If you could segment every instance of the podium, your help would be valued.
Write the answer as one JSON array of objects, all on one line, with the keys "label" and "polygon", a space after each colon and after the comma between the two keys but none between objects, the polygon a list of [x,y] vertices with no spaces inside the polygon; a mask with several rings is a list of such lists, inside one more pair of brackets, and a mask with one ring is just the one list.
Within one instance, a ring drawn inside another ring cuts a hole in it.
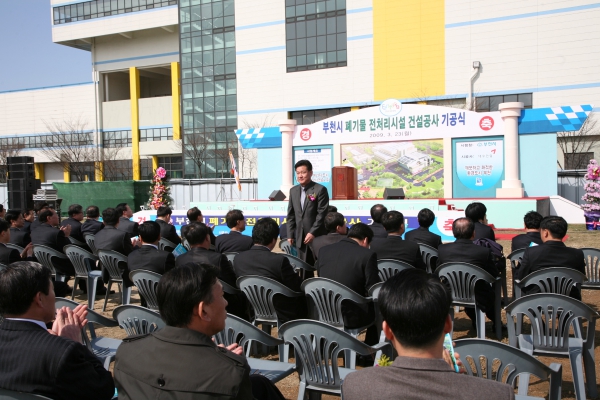
[{"label": "podium", "polygon": [[332,200],[358,200],[358,192],[357,171],[355,167],[342,166],[332,168],[332,190],[333,191]]}]

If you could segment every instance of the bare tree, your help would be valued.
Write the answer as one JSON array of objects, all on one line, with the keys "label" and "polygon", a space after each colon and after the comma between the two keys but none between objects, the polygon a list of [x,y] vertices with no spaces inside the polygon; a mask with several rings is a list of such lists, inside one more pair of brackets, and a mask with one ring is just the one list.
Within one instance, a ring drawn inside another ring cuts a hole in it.
[{"label": "bare tree", "polygon": [[193,131],[185,134],[183,139],[179,141],[180,148],[185,159],[190,159],[194,164],[199,178],[202,178],[202,167],[204,164],[209,148],[213,144],[209,138],[209,134],[197,131]]},{"label": "bare tree", "polygon": [[6,183],[8,170],[7,159],[9,157],[15,157],[19,155],[24,146],[24,145],[17,142],[19,141],[16,138],[12,139],[12,143],[0,144],[0,183]]},{"label": "bare tree", "polygon": [[231,177],[230,154],[229,156],[230,150],[237,150],[232,146],[236,143],[231,143],[227,142],[224,147],[215,149],[215,156],[217,163],[217,173],[220,172],[221,178],[227,177]]},{"label": "bare tree", "polygon": [[560,169],[585,169],[591,158],[594,158],[594,148],[600,144],[600,127],[598,121],[598,116],[594,113],[590,113],[587,119],[578,131],[557,132],[557,143],[562,154],[564,162],[556,161]]}]

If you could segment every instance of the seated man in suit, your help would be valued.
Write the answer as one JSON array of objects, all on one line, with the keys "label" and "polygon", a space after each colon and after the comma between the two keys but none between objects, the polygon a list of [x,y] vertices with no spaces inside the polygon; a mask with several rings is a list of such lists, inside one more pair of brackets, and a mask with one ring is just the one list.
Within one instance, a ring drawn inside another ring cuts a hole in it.
[{"label": "seated man in suit", "polygon": [[25,231],[29,234],[30,234],[30,230],[31,224],[34,220],[35,218],[35,213],[33,209],[27,208],[21,211],[24,219],[24,222],[23,231]]},{"label": "seated man in suit", "polygon": [[157,211],[157,216],[156,221],[160,227],[161,238],[168,240],[177,245],[181,243],[181,238],[177,234],[175,226],[170,223],[171,219],[172,211],[170,207],[164,206],[166,207],[159,207]]},{"label": "seated man in suit", "polygon": [[[440,245],[438,249],[439,256],[437,262],[437,267],[443,264],[453,262],[459,262],[472,264],[483,269],[495,277],[499,276],[499,272],[493,262],[491,250],[488,248],[476,245],[473,242],[474,238],[475,224],[470,218],[458,218],[453,222],[452,229],[454,237],[456,238],[455,242]],[[478,281],[475,286],[475,299],[479,306],[486,314],[489,319],[495,324],[495,316],[494,312],[495,298],[494,291],[490,285],[482,281]],[[474,308],[466,308],[465,313],[471,318],[474,329],[476,318]]]},{"label": "seated man in suit", "polygon": [[[71,226],[69,225],[58,228],[59,222],[58,214],[53,209],[46,209],[41,212],[37,218],[41,225],[32,231],[31,238],[33,245],[44,245],[64,254],[64,247],[72,243],[68,238],[71,232]],[[68,277],[75,275],[74,267],[68,259],[64,259],[52,258],[53,264],[58,273],[59,272]]]},{"label": "seated man in suit", "polygon": [[[568,226],[566,221],[562,217],[556,216],[550,216],[542,219],[540,226],[540,233],[543,244],[526,248],[520,266],[514,270],[515,278],[520,280],[526,277],[530,273],[547,268],[555,267],[570,268],[577,270],[585,275],[585,258],[582,250],[574,248],[568,247],[562,241],[566,235]],[[574,286],[570,294],[575,299],[581,300],[581,292]],[[523,291],[523,295],[537,293],[538,289],[534,286],[529,286]]]},{"label": "seated man in suit", "polygon": [[[14,249],[8,248],[5,244],[10,242],[10,238],[12,233],[9,229],[9,225],[6,220],[0,219],[0,264],[7,265],[11,264],[15,262],[21,261],[27,257],[27,252],[32,248],[32,244],[30,243],[25,247],[21,255],[18,250]],[[11,215],[10,210],[6,215]],[[15,214],[20,216],[20,213]]]},{"label": "seated man in suit", "polygon": [[326,216],[324,220],[325,229],[328,231],[327,235],[318,236],[313,241],[313,250],[317,259],[318,259],[320,249],[331,244],[336,243],[345,238],[348,230],[346,225],[345,218],[341,213],[335,212],[329,212]]},{"label": "seated man in suit", "polygon": [[128,266],[129,272],[136,270],[145,270],[154,272],[162,275],[169,270],[175,267],[175,258],[172,253],[158,249],[158,243],[161,237],[161,228],[157,222],[153,221],[146,221],[138,227],[141,243],[141,247],[133,250],[128,256]]},{"label": "seated man in suit", "polygon": [[35,216],[29,228],[31,233],[41,225],[39,218],[40,213],[45,210],[49,210],[49,205],[47,202],[41,201],[36,201],[34,204],[34,210]]},{"label": "seated man in suit", "polygon": [[129,233],[130,237],[134,237],[138,236],[138,223],[130,220],[133,215],[133,213],[130,207],[127,203],[119,203],[116,208],[117,212],[120,216],[119,220],[118,229],[125,232]]},{"label": "seated man in suit", "polygon": [[420,269],[426,270],[426,266],[422,258],[418,244],[414,242],[403,240],[402,235],[405,230],[405,222],[403,214],[397,211],[389,211],[382,216],[382,223],[388,234],[387,238],[374,238],[371,244],[370,249],[376,253],[378,260],[385,259],[392,259],[402,261]]},{"label": "seated man in suit", "polygon": [[[280,254],[271,252],[276,244],[279,233],[279,227],[276,221],[269,217],[265,217],[258,220],[253,229],[252,236],[254,246],[249,250],[238,254],[235,258],[234,266],[235,272],[238,277],[253,275],[272,279],[284,285],[294,292],[301,292],[302,279],[293,269],[288,259]],[[306,317],[306,302],[304,297],[294,298],[288,298],[276,295],[274,299],[274,305],[281,323]]]},{"label": "seated man in suit", "polygon": [[381,222],[382,217],[388,210],[384,205],[380,204],[375,204],[370,210],[370,214],[373,221],[370,227],[373,232],[375,238],[386,238],[388,234]]},{"label": "seated man in suit", "polygon": [[511,252],[534,245],[541,245],[543,242],[540,235],[540,226],[543,216],[535,211],[531,211],[524,215],[524,224],[526,232],[525,234],[521,234],[513,237],[511,244]]},{"label": "seated man in suit", "polygon": [[[351,227],[346,237],[336,243],[320,248],[320,255],[315,266],[319,277],[331,279],[347,287],[362,296],[367,296],[369,288],[380,281],[377,264],[377,254],[368,248],[373,238],[373,233],[369,226],[363,223],[357,223]],[[341,305],[345,323],[348,328],[356,328],[364,326],[373,321],[375,316],[373,307],[364,307],[351,303]],[[373,344],[378,341],[376,330],[373,325],[367,332],[366,343]]]},{"label": "seated man in suit", "polygon": [[92,205],[87,207],[86,212],[86,221],[82,225],[81,230],[83,236],[87,233],[94,235],[104,228],[104,224],[99,221],[100,212],[97,206]]},{"label": "seated man in suit", "polygon": [[[443,345],[445,334],[452,332],[452,321],[449,315],[451,304],[451,294],[438,279],[422,271],[410,269],[402,271],[384,283],[379,294],[378,301],[383,320],[383,332],[398,354],[392,365],[384,368],[366,368],[348,375],[343,382],[342,395],[345,400],[404,398],[430,400],[447,399],[450,393],[460,393],[459,398],[466,400],[495,399],[502,400],[514,399],[514,391],[509,385],[491,380],[456,373],[451,360]],[[459,359],[459,353],[455,353],[458,366],[464,370]]]},{"label": "seated man in suit", "polygon": [[[81,328],[87,325],[87,306],[81,305],[72,311],[66,308],[55,310],[55,296],[50,269],[38,263],[26,261],[15,263],[0,271],[0,309],[4,319],[0,325],[0,388],[45,396],[54,399],[81,399],[110,400],[114,394],[114,383],[110,372],[104,369],[102,362],[82,343]],[[54,321],[51,331],[46,329],[46,324]]]},{"label": "seated man in suit", "polygon": [[[187,212],[187,217],[188,219],[187,224],[182,226],[181,231],[181,236],[182,240],[185,240],[185,236],[190,223],[195,222],[199,222],[203,223],[203,217],[201,211],[196,207],[192,207]],[[211,227],[208,228],[210,229],[209,233],[211,245],[215,245],[216,239]]]},{"label": "seated man in suit", "polygon": [[215,246],[218,253],[232,252],[240,252],[248,250],[253,246],[253,241],[251,237],[242,234],[246,227],[246,222],[242,211],[235,209],[229,211],[226,215],[226,224],[231,230],[229,234],[225,235],[219,235],[216,239]]},{"label": "seated man in suit", "polygon": [[11,243],[24,248],[31,242],[31,238],[29,233],[23,229],[24,227],[24,219],[20,211],[11,209],[6,213],[5,217],[6,221],[10,224],[10,238],[9,243]]},{"label": "seated man in suit", "polygon": [[69,206],[68,213],[68,218],[62,221],[60,226],[64,227],[70,224],[71,228],[70,238],[71,237],[80,242],[85,243],[85,240],[82,233],[82,225],[81,221],[83,220],[83,209],[81,205],[77,204],[72,204],[74,205]]},{"label": "seated man in suit", "polygon": [[436,249],[442,244],[441,236],[433,233],[429,231],[429,227],[434,223],[435,215],[430,209],[424,207],[418,214],[417,219],[418,217],[419,228],[408,231],[405,235],[406,240],[428,245]]},{"label": "seated man in suit", "polygon": [[469,204],[465,210],[465,216],[473,221],[475,225],[474,240],[485,238],[490,239],[495,241],[495,235],[493,229],[488,225],[487,214],[486,216],[487,210],[486,206],[482,203],[478,202],[474,202]]}]

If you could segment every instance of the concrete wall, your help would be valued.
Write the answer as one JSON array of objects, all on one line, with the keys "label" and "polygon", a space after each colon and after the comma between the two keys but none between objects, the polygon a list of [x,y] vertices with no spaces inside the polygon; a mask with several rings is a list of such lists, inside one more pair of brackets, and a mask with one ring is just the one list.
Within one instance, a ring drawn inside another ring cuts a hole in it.
[{"label": "concrete wall", "polygon": [[141,128],[153,126],[172,126],[173,122],[172,117],[172,96],[162,96],[164,97],[144,98],[139,100],[139,120]]},{"label": "concrete wall", "polygon": [[102,130],[127,130],[131,129],[131,104],[130,100],[120,100],[122,101],[102,102]]}]

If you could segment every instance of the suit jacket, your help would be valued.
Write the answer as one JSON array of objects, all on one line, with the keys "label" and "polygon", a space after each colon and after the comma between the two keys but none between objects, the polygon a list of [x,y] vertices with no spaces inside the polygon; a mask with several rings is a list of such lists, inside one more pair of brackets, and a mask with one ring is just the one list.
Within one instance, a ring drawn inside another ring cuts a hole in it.
[{"label": "suit jacket", "polygon": [[0,387],[5,389],[41,395],[56,399],[89,399],[106,400],[111,399],[114,394],[114,383],[110,372],[105,370],[101,362],[83,345],[61,337],[49,334],[45,329],[32,322],[4,319],[0,324]]},{"label": "suit jacket", "polygon": [[429,359],[398,356],[391,366],[383,368],[365,368],[347,375],[342,386],[342,393],[344,400],[383,399],[390,398],[409,398],[413,400],[423,400],[448,398],[453,393],[463,400],[478,400],[482,399],[511,400],[515,398],[513,389],[509,385],[494,381],[455,373],[453,369],[442,359]]},{"label": "suit jacket", "polygon": [[543,243],[539,232],[526,232],[525,234],[521,234],[513,237],[511,244],[511,252],[520,249],[524,248],[529,247],[532,242],[540,245]]},{"label": "suit jacket", "polygon": [[177,257],[175,261],[176,268],[177,267],[190,263],[204,263],[212,265],[220,269],[219,278],[235,288],[237,278],[233,268],[227,257],[220,253],[216,252],[200,247],[194,247],[189,251]]},{"label": "suit jacket", "polygon": [[104,228],[104,224],[102,222],[92,219],[88,219],[82,224],[81,229],[82,235],[87,233],[94,234],[94,235]]},{"label": "suit jacket", "polygon": [[[185,239],[186,234],[188,229],[189,229],[189,224],[187,224],[182,226],[180,231],[181,233],[181,238],[182,240]],[[209,229],[209,233],[211,240],[211,245],[215,245],[216,241],[215,235],[214,234],[212,228]],[[199,222],[203,222],[201,221],[196,221]]]},{"label": "suit jacket", "polygon": [[129,233],[130,237],[135,237],[139,235],[138,230],[139,224],[136,222],[134,222],[129,219],[124,217],[120,217],[119,222],[117,229]]},{"label": "suit jacket", "polygon": [[495,241],[495,235],[493,230],[490,226],[483,224],[479,222],[474,222],[475,229],[474,240],[480,239],[483,238],[487,238]]},{"label": "suit jacket", "polygon": [[374,238],[385,238],[389,235],[388,234],[386,230],[382,224],[377,222],[373,222],[369,227],[371,228],[374,234]]},{"label": "suit jacket", "polygon": [[175,226],[168,223],[160,219],[156,219],[156,221],[160,226],[160,231],[161,237],[170,241],[177,245],[181,243],[181,238],[177,234]]},{"label": "suit jacket", "polygon": [[235,231],[231,230],[228,234],[219,235],[216,239],[215,245],[217,253],[234,252],[241,252],[249,250],[253,245],[253,241],[251,236],[244,235],[240,232]]},{"label": "suit jacket", "polygon": [[417,243],[410,241],[403,240],[401,236],[390,235],[386,238],[374,238],[369,248],[376,253],[378,260],[385,259],[392,259],[402,261],[422,270],[426,270],[426,266],[422,258],[419,246]]},{"label": "suit jacket", "polygon": [[[252,399],[252,385],[250,381],[250,368],[245,357],[219,347],[206,335],[189,329],[167,326],[148,335],[125,338],[117,351],[114,372],[120,400],[154,399],[166,397],[173,400],[209,400],[216,399],[241,400]],[[168,395],[160,393],[168,390]]]},{"label": "suit jacket", "polygon": [[[52,248],[60,253],[64,253],[64,247],[68,245],[72,244],[62,231],[56,227],[53,227],[46,223],[41,223],[38,228],[32,231],[31,238],[34,245],[44,245]],[[70,276],[74,276],[75,272],[74,268],[69,260],[53,258],[52,262],[56,269],[66,275]]]},{"label": "suit jacket", "polygon": [[29,228],[31,233],[41,225],[41,223],[37,217],[36,218],[30,225]]},{"label": "suit jacket", "polygon": [[171,269],[175,267],[175,258],[172,253],[158,249],[150,245],[143,245],[143,246],[131,252],[128,256],[128,260],[127,264],[129,272],[136,270],[148,270],[162,275]]},{"label": "suit jacket", "polygon": [[26,220],[24,221],[24,225],[22,229],[22,230],[28,233],[31,233],[31,225],[32,223]]},{"label": "suit jacket", "polygon": [[61,222],[61,227],[69,225],[71,226],[71,231],[70,236],[79,241],[85,243],[85,240],[82,233],[82,224],[81,222],[70,217]]},{"label": "suit jacket", "polygon": [[[313,234],[315,237],[326,234],[324,226],[324,221],[329,203],[329,197],[326,187],[312,181],[306,185],[306,197],[303,210],[301,203],[301,192],[302,188],[299,184],[291,188],[289,197],[287,217],[288,234],[288,238],[293,238],[295,247],[304,249],[306,247],[303,243],[305,236],[309,233]],[[311,201],[308,195],[314,195],[315,199]]]},{"label": "suit jacket", "polygon": [[[302,292],[301,287],[302,280],[298,274],[294,271],[288,259],[281,255],[270,251],[266,246],[256,245],[249,250],[238,254],[235,259],[234,268],[235,272],[238,277],[253,275],[269,278],[281,283],[293,291],[298,292]],[[304,297],[290,299],[282,296],[275,296],[274,303],[280,322],[285,322],[306,317],[306,303]]]},{"label": "suit jacket", "polygon": [[8,265],[14,262],[21,261],[22,261],[19,251],[6,247],[4,244],[0,243],[0,262],[1,264]]},{"label": "suit jacket", "polygon": [[323,235],[318,237],[313,240],[312,246],[315,257],[318,258],[318,256],[320,249],[331,244],[337,243],[341,240],[347,236],[336,233],[328,233],[327,235]]},{"label": "suit jacket", "polygon": [[21,247],[24,247],[31,242],[31,239],[30,234],[22,229],[11,227],[10,230],[10,238],[9,243],[17,245]]},{"label": "suit jacket", "polygon": [[428,245],[436,249],[442,244],[441,236],[431,232],[426,228],[420,227],[407,232],[406,231],[405,238],[407,241],[411,241]]}]

